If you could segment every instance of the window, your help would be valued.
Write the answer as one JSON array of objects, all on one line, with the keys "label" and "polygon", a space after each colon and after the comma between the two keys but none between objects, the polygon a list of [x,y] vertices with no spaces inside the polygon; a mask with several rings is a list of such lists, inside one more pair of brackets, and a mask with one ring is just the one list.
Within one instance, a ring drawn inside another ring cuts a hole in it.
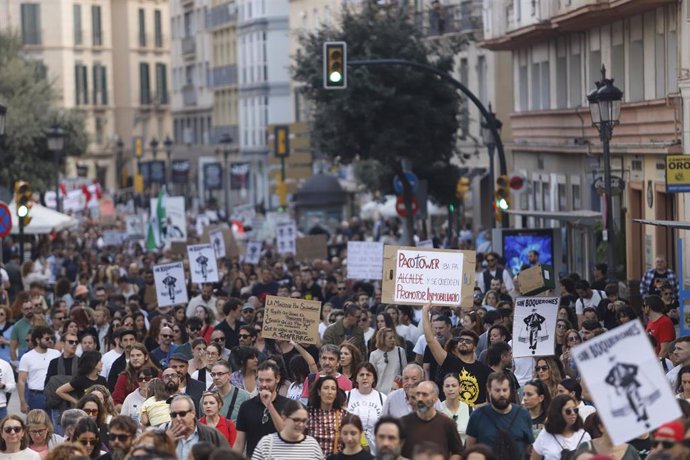
[{"label": "window", "polygon": [[158,63],[156,65],[156,90],[159,104],[167,104],[168,102],[167,72],[167,68],[166,64]]},{"label": "window", "polygon": [[73,27],[74,45],[80,45],[83,43],[82,22],[81,5],[77,4],[73,4]]},{"label": "window", "polygon": [[149,63],[140,63],[139,67],[140,73],[140,105],[149,105],[151,102],[150,79],[149,70]]},{"label": "window", "polygon": [[617,86],[622,87],[625,83],[625,56],[623,23],[619,21],[619,22],[612,24],[611,31],[611,70],[610,77],[615,79]]},{"label": "window", "polygon": [[92,8],[92,42],[93,46],[102,46],[102,33],[101,10],[101,6],[93,5]]},{"label": "window", "polygon": [[88,94],[87,71],[87,67],[82,64],[75,64],[75,92],[76,98],[75,103],[77,106],[84,105],[88,104]]},{"label": "window", "polygon": [[190,11],[188,11],[184,13],[184,37],[189,37],[193,35],[193,13]]},{"label": "window", "polygon": [[105,120],[101,117],[96,117],[95,120],[95,140],[96,144],[100,145],[103,144],[104,138],[104,134]]},{"label": "window", "polygon": [[572,39],[570,47],[570,56],[568,85],[570,90],[569,93],[569,107],[576,107],[580,106],[584,103],[583,99],[582,80],[582,67],[581,44],[576,34]]},{"label": "window", "polygon": [[41,31],[40,8],[40,4],[34,3],[25,3],[21,5],[21,25],[22,43],[25,45],[41,45]]},{"label": "window", "polygon": [[551,108],[550,93],[550,64],[547,60],[540,63],[541,78],[541,84],[540,89],[541,93],[540,97],[541,107],[542,110],[547,110]]},{"label": "window", "polygon": [[479,56],[477,62],[477,68],[478,90],[478,96],[481,101],[488,101],[487,88],[487,65],[485,56]]},{"label": "window", "polygon": [[541,106],[540,100],[541,90],[541,84],[540,82],[541,78],[540,63],[532,63],[531,70],[531,95],[530,110],[539,110]]},{"label": "window", "polygon": [[581,189],[581,185],[578,183],[574,183],[572,184],[573,206],[573,210],[580,210],[582,205]]},{"label": "window", "polygon": [[520,65],[519,68],[519,110],[522,111],[528,111],[528,70],[527,65]]},{"label": "window", "polygon": [[142,7],[138,11],[139,34],[139,47],[146,47],[146,30],[145,15],[145,11]]},{"label": "window", "polygon": [[629,101],[639,101],[644,99],[644,72],[640,70],[644,68],[644,51],[643,28],[641,16],[636,16],[630,19],[630,34],[629,57],[628,67],[629,81]]},{"label": "window", "polygon": [[154,10],[154,41],[155,47],[160,48],[164,47],[163,46],[162,23],[162,15],[160,10]]},{"label": "window", "polygon": [[101,64],[94,64],[92,71],[93,77],[93,105],[108,105],[107,87],[107,79],[106,68]]},{"label": "window", "polygon": [[567,54],[566,43],[564,39],[559,39],[557,43],[556,58],[555,80],[556,86],[556,108],[567,108]]}]

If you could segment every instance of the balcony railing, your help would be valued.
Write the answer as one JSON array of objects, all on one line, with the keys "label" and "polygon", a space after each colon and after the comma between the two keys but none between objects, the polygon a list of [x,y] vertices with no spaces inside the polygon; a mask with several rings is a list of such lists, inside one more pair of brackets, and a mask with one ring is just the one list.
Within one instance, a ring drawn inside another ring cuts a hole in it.
[{"label": "balcony railing", "polygon": [[237,19],[237,6],[234,4],[226,3],[211,8],[211,11],[207,14],[205,19],[206,27],[210,29],[223,26],[236,21]]},{"label": "balcony railing", "polygon": [[414,18],[416,24],[423,32],[426,37],[435,37],[450,34],[476,34],[478,40],[483,32],[483,23],[481,15],[481,3],[474,0],[468,0],[456,5],[450,5],[444,6],[439,3],[437,7],[433,7],[424,11],[416,12]]},{"label": "balcony railing", "polygon": [[226,65],[212,68],[212,86],[215,87],[228,86],[233,85],[237,85],[238,81],[238,73],[236,65]]},{"label": "balcony railing", "polygon": [[195,53],[196,49],[196,40],[194,36],[186,36],[181,39],[182,51],[183,55],[191,55]]}]

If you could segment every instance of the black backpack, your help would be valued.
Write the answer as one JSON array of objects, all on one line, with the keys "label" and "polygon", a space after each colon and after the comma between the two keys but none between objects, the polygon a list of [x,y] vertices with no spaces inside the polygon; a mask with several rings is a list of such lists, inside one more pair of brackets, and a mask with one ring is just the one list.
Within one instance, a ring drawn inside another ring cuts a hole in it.
[{"label": "black backpack", "polygon": [[58,357],[57,370],[57,374],[51,377],[45,386],[44,393],[46,396],[46,404],[49,409],[65,409],[69,407],[69,403],[56,394],[56,390],[65,383],[69,383],[72,379],[78,375],[78,359],[75,355],[72,360],[72,375],[65,375],[65,364],[63,356]]}]

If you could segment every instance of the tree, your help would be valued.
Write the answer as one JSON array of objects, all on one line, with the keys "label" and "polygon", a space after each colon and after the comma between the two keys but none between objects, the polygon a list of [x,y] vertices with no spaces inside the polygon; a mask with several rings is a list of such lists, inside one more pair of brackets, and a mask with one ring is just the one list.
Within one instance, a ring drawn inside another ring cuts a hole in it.
[{"label": "tree", "polygon": [[54,188],[55,173],[53,153],[47,149],[46,131],[57,122],[65,131],[65,147],[62,155],[81,155],[86,149],[88,141],[83,118],[78,112],[61,110],[57,104],[57,95],[41,64],[24,56],[21,50],[21,43],[17,36],[0,32],[0,99],[7,108],[6,135],[0,149],[0,183],[13,190],[14,182],[19,179],[29,180],[34,191],[43,191]]},{"label": "tree", "polygon": [[[323,90],[322,46],[325,41],[340,40],[347,42],[349,60],[397,58],[435,66],[448,73],[452,69],[453,53],[445,47],[434,47],[423,40],[421,33],[399,10],[364,7],[359,13],[344,8],[340,27],[324,28],[300,37],[302,49],[295,58],[294,79],[305,84],[303,90],[312,105],[312,142],[318,151],[329,158],[346,163],[356,160],[371,160],[381,163],[380,171],[387,173],[379,182],[383,193],[390,192],[393,175],[402,173],[401,159],[407,160],[418,177],[429,180],[429,194],[436,202],[446,205],[455,200],[455,183],[460,176],[460,170],[450,162],[456,151],[460,97],[456,90],[437,78],[413,69],[398,66],[348,67],[348,88],[343,91]],[[411,201],[411,192],[406,188],[406,198]],[[408,227],[411,231],[412,219],[408,219]]]}]

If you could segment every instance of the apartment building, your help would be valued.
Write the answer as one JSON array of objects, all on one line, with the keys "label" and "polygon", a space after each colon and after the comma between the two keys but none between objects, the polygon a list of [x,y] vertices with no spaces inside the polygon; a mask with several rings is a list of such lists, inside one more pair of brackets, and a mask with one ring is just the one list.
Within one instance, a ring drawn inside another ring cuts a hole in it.
[{"label": "apartment building", "polygon": [[[600,234],[594,227],[602,220],[597,214],[604,209],[600,186],[603,176],[602,143],[592,126],[586,96],[601,78],[601,65],[605,65],[607,74],[624,93],[620,125],[614,129],[611,146],[613,175],[623,178],[625,189],[613,194],[613,211],[617,237],[625,239],[627,261],[624,270],[629,279],[639,279],[644,269],[651,266],[657,254],[665,254],[674,265],[675,243],[671,231],[661,227],[645,227],[632,222],[637,218],[673,220],[678,217],[677,196],[666,193],[663,173],[664,155],[681,152],[682,103],[679,96],[678,75],[679,40],[678,33],[680,6],[676,1],[652,0],[643,2],[632,0],[601,1],[587,0],[485,0],[486,15],[491,18],[485,29],[485,41],[481,44],[488,49],[511,51],[513,60],[512,78],[515,90],[510,122],[513,130],[512,154],[514,163],[529,178],[529,185],[516,201],[524,217],[514,220],[517,226],[568,226],[569,268],[581,273],[589,273]],[[619,268],[623,267],[623,256],[619,254]]]}]

